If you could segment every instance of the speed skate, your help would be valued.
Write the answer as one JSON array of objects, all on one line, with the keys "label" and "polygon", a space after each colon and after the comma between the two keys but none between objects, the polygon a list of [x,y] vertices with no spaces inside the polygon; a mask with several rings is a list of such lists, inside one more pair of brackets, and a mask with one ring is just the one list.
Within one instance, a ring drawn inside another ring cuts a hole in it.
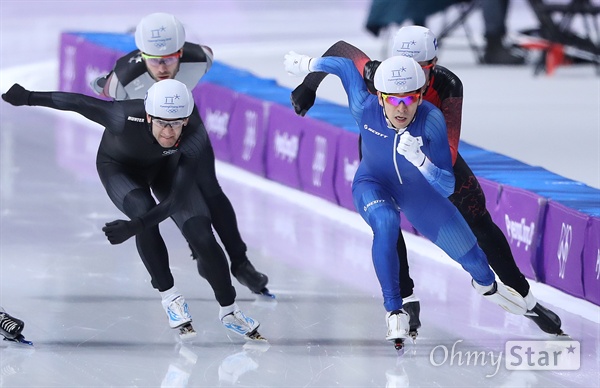
[{"label": "speed skate", "polygon": [[409,337],[409,315],[402,309],[401,309],[386,313],[386,317],[387,331],[386,340],[392,341],[396,350],[397,350],[400,356],[404,351],[405,339]]},{"label": "speed skate", "polygon": [[25,345],[33,346],[33,342],[30,341],[26,339],[25,338],[21,333],[14,338],[10,338],[4,337],[4,341],[8,341],[9,342],[18,344]]},{"label": "speed skate", "polygon": [[10,315],[0,306],[0,332],[3,336],[5,341],[28,345],[34,345],[31,341],[26,340],[22,333],[25,325],[23,321]]},{"label": "speed skate", "polygon": [[243,336],[245,340],[258,341],[266,341],[266,339],[258,332],[259,322],[252,318],[247,316],[241,310],[236,310],[220,318],[224,327],[238,335]]}]

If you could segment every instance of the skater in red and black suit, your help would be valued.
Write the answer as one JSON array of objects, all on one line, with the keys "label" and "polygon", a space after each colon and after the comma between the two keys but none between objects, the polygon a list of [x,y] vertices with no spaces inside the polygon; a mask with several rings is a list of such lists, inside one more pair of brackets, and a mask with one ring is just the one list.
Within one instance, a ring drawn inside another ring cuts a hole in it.
[{"label": "skater in red and black suit", "polygon": [[[447,125],[448,137],[456,183],[454,192],[449,198],[465,219],[476,237],[478,244],[487,256],[490,265],[502,282],[516,290],[526,300],[528,312],[524,315],[533,320],[545,333],[562,335],[561,321],[557,314],[540,304],[531,292],[529,284],[517,266],[506,238],[500,229],[493,221],[490,214],[486,209],[484,193],[477,179],[458,151],[461,127],[463,92],[462,81],[450,70],[437,64],[437,43],[435,35],[427,28],[419,26],[407,26],[399,29],[394,38],[393,55],[401,55],[411,57],[419,63],[425,72],[428,82],[423,99],[432,103],[442,111]],[[419,317],[420,309],[419,299],[413,294],[414,282],[410,276],[405,242],[401,232],[398,239],[397,248],[400,264],[400,274],[401,294],[404,301],[404,307],[411,317],[410,324],[412,334],[416,336],[417,330],[421,325]],[[351,59],[362,74],[369,91],[374,94],[373,77],[381,61],[371,60],[359,49],[343,41],[339,41],[327,50],[322,56],[339,56]],[[304,116],[315,102],[317,88],[327,74],[311,72],[291,94],[291,101],[297,114]]]},{"label": "skater in red and black suit", "polygon": [[[235,302],[236,292],[232,284],[226,257],[212,231],[212,219],[204,194],[221,190],[215,174],[214,158],[206,130],[196,111],[192,94],[183,83],[170,79],[155,83],[148,91],[144,100],[106,101],[76,93],[28,91],[18,84],[13,85],[1,98],[14,106],[43,106],[58,110],[75,112],[105,127],[97,154],[96,165],[101,182],[114,205],[130,219],[108,222],[103,229],[111,244],[120,244],[134,236],[139,254],[151,278],[151,285],[159,291],[171,328],[179,329],[182,339],[196,335],[190,324],[192,320],[186,301],[175,285],[169,265],[168,251],[159,230],[159,223],[170,217],[196,252],[201,252],[197,259],[198,270],[205,275],[220,306],[219,318],[226,328],[244,336],[254,336],[260,323],[243,314]],[[202,177],[203,192],[197,183],[198,177]]]}]

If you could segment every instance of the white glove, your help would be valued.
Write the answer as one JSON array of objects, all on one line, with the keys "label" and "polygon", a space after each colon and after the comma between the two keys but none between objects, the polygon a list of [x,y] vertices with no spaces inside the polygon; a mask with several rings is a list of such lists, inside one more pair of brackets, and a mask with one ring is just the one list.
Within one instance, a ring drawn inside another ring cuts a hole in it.
[{"label": "white glove", "polygon": [[91,88],[99,95],[103,94],[104,87],[107,81],[107,77],[105,76],[100,76],[93,80],[90,84]]},{"label": "white glove", "polygon": [[426,156],[421,150],[421,146],[423,145],[422,137],[414,137],[406,130],[401,136],[397,148],[397,152],[402,155],[410,162],[417,167],[420,167],[424,164]]},{"label": "white glove", "polygon": [[291,50],[289,53],[284,56],[284,67],[288,74],[298,76],[306,75],[310,72],[309,68],[310,62],[312,58],[306,55],[298,54]]}]

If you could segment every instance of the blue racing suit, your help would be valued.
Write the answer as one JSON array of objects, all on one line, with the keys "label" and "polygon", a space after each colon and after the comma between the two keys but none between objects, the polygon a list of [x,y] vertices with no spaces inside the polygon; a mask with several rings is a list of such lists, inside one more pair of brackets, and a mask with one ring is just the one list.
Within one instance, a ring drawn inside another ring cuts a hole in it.
[{"label": "blue racing suit", "polygon": [[[412,122],[402,131],[388,127],[379,98],[369,93],[362,77],[351,60],[337,57],[312,58],[311,70],[335,74],[340,78],[348,96],[350,111],[360,127],[362,158],[352,185],[353,198],[356,209],[373,231],[372,257],[375,271],[381,287],[386,311],[393,311],[403,307],[399,284],[399,263],[396,247],[400,224],[400,210],[404,214],[417,231],[437,245],[456,261],[481,285],[492,285],[495,276],[488,264],[486,256],[477,244],[475,237],[456,207],[446,198],[454,192],[454,178],[445,122],[441,110],[425,100],[419,106]],[[405,129],[414,137],[420,138],[423,144],[421,148],[427,159],[422,167],[416,167],[397,151],[400,135]]]}]

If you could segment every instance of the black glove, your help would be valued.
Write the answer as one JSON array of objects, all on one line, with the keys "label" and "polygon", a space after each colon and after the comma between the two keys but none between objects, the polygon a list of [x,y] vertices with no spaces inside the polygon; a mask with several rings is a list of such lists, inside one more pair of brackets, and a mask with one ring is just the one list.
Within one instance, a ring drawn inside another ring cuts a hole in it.
[{"label": "black glove", "polygon": [[17,106],[29,105],[29,99],[31,92],[27,90],[18,84],[14,84],[7,92],[2,94],[2,99],[11,104]]},{"label": "black glove", "polygon": [[139,233],[143,230],[143,224],[140,218],[136,218],[130,221],[120,220],[116,220],[105,224],[105,225],[102,229],[110,243],[114,245],[119,244],[127,240],[131,237]]},{"label": "black glove", "polygon": [[301,84],[293,90],[290,97],[291,104],[292,104],[296,113],[301,116],[305,116],[309,109],[314,105],[316,97],[316,91],[310,89],[302,84]]},{"label": "black glove", "polygon": [[374,76],[377,69],[382,62],[375,60],[374,61],[370,61],[365,64],[363,71],[363,76],[366,86],[370,93],[375,94],[377,91],[374,85]]}]

